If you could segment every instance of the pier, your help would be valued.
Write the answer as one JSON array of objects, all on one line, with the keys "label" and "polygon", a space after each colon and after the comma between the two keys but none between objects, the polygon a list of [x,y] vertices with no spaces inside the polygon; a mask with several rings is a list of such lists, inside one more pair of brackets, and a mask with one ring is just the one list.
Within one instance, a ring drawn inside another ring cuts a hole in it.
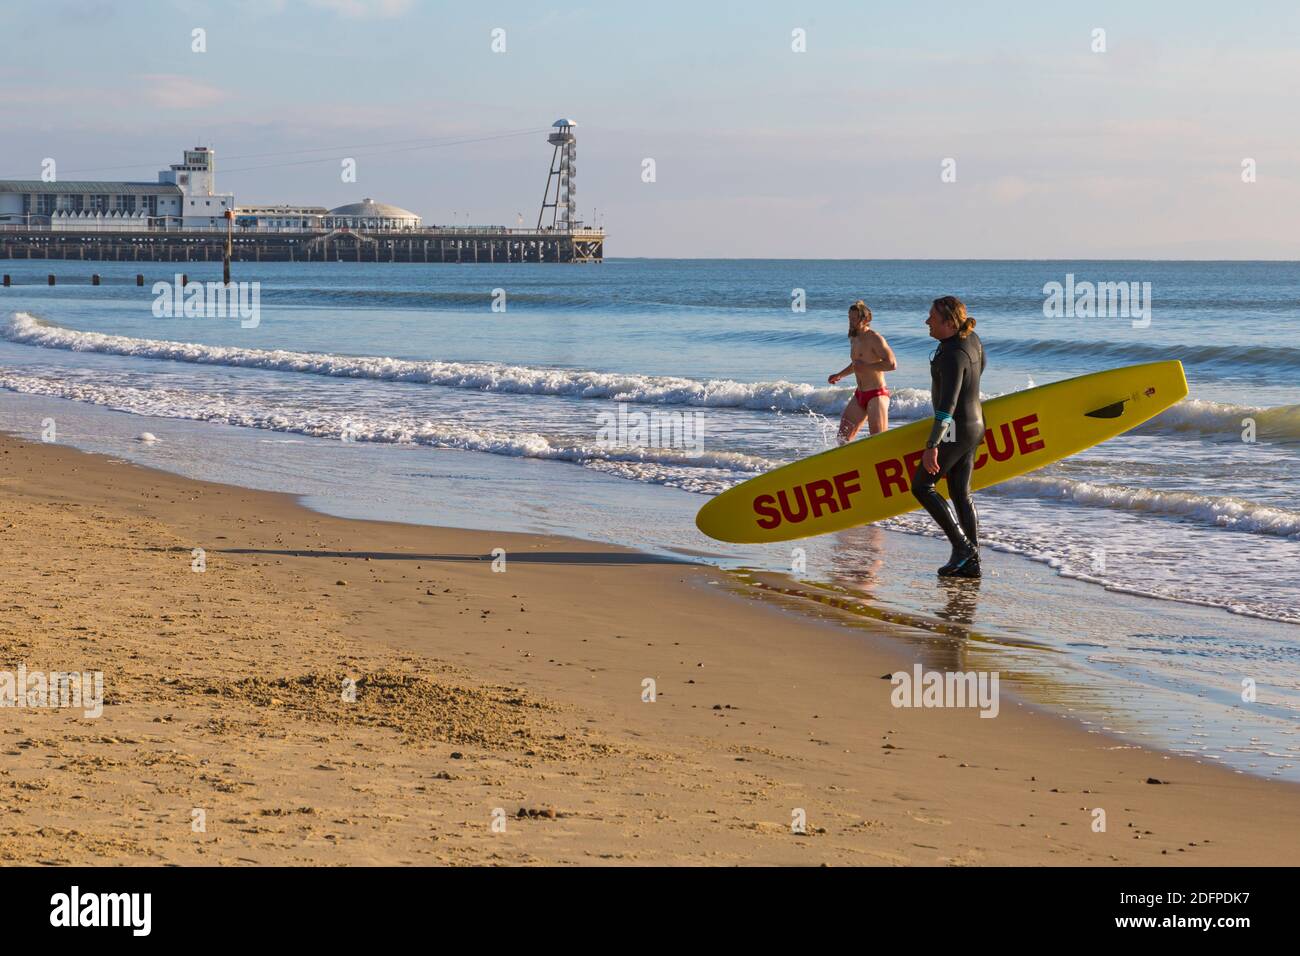
[{"label": "pier", "polygon": [[216,150],[202,144],[184,152],[183,160],[158,173],[158,182],[34,180],[0,180],[0,259],[186,263],[223,262],[227,280],[230,262],[595,263],[603,262],[605,231],[580,222],[576,197],[576,123],[569,118],[555,121],[547,138],[553,152],[536,228],[524,228],[520,213],[517,228],[491,225],[425,226],[419,213],[367,197],[332,209],[302,204],[237,206],[233,193],[216,191]]},{"label": "pier", "polygon": [[[235,229],[231,238],[232,260],[239,262],[525,263],[530,262],[595,263],[603,261],[604,229],[580,228],[562,230],[497,227],[447,227],[393,231]],[[63,260],[151,262],[221,262],[226,254],[227,230],[77,230],[44,226],[0,225],[0,258],[20,260]]]}]

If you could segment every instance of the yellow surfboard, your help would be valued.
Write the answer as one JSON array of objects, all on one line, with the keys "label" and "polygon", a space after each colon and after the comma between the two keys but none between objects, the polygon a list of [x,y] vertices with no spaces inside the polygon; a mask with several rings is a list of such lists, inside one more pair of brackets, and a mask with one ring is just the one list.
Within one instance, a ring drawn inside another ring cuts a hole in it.
[{"label": "yellow surfboard", "polygon": [[[919,507],[909,488],[931,429],[931,419],[925,419],[785,465],[727,490],[704,505],[696,515],[697,528],[716,540],[740,543],[769,543],[824,534],[892,517]],[[986,431],[976,456],[972,487],[978,490],[1047,465],[1104,441],[1145,422],[1184,398],[1189,391],[1180,361],[1168,361],[1130,366],[1094,373],[994,398],[982,404]],[[939,491],[947,497],[946,482],[939,482]]]}]

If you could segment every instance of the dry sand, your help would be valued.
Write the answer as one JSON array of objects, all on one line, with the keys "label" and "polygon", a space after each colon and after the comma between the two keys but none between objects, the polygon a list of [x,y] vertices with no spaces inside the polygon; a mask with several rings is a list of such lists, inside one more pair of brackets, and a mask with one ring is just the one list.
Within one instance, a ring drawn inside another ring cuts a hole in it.
[{"label": "dry sand", "polygon": [[[103,671],[107,702],[98,720],[70,710],[0,709],[0,861],[9,864],[1004,864],[1297,864],[1297,788],[1126,745],[1006,698],[996,719],[980,719],[975,710],[892,708],[885,673],[912,667],[916,650],[890,635],[776,607],[722,573],[584,542],[343,520],[308,512],[289,497],[194,481],[67,449],[0,437],[0,670]],[[643,679],[657,682],[656,702],[642,702]],[[806,812],[807,834],[791,832],[796,809]],[[192,571],[193,548],[205,549],[206,571]],[[505,548],[505,572],[493,571],[492,549]],[[1106,832],[1094,832],[1094,807],[1106,810]],[[356,702],[344,701],[344,679],[356,680]]]}]

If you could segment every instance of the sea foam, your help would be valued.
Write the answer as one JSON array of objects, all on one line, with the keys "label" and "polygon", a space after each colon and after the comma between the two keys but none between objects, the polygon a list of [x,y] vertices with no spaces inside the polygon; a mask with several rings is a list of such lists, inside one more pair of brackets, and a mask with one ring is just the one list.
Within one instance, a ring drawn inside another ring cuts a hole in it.
[{"label": "sea foam", "polygon": [[[70,329],[54,325],[25,312],[17,312],[0,327],[0,335],[9,340],[38,347],[129,356],[196,364],[263,369],[320,376],[414,383],[510,394],[544,395],[634,403],[768,411],[840,413],[853,389],[822,387],[784,381],[748,383],[727,379],[696,380],[691,378],[551,368],[480,362],[418,361],[382,356],[352,356],[280,350],[267,350],[139,338]],[[895,392],[890,406],[898,415],[927,414],[930,408],[929,390],[903,388]]]}]

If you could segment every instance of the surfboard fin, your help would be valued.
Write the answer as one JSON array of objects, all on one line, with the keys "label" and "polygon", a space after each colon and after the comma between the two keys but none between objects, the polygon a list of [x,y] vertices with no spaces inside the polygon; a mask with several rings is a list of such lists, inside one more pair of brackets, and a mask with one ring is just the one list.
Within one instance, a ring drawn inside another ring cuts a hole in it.
[{"label": "surfboard fin", "polygon": [[1085,417],[1091,417],[1103,419],[1119,418],[1123,413],[1127,399],[1119,401],[1096,409],[1085,413]]}]

